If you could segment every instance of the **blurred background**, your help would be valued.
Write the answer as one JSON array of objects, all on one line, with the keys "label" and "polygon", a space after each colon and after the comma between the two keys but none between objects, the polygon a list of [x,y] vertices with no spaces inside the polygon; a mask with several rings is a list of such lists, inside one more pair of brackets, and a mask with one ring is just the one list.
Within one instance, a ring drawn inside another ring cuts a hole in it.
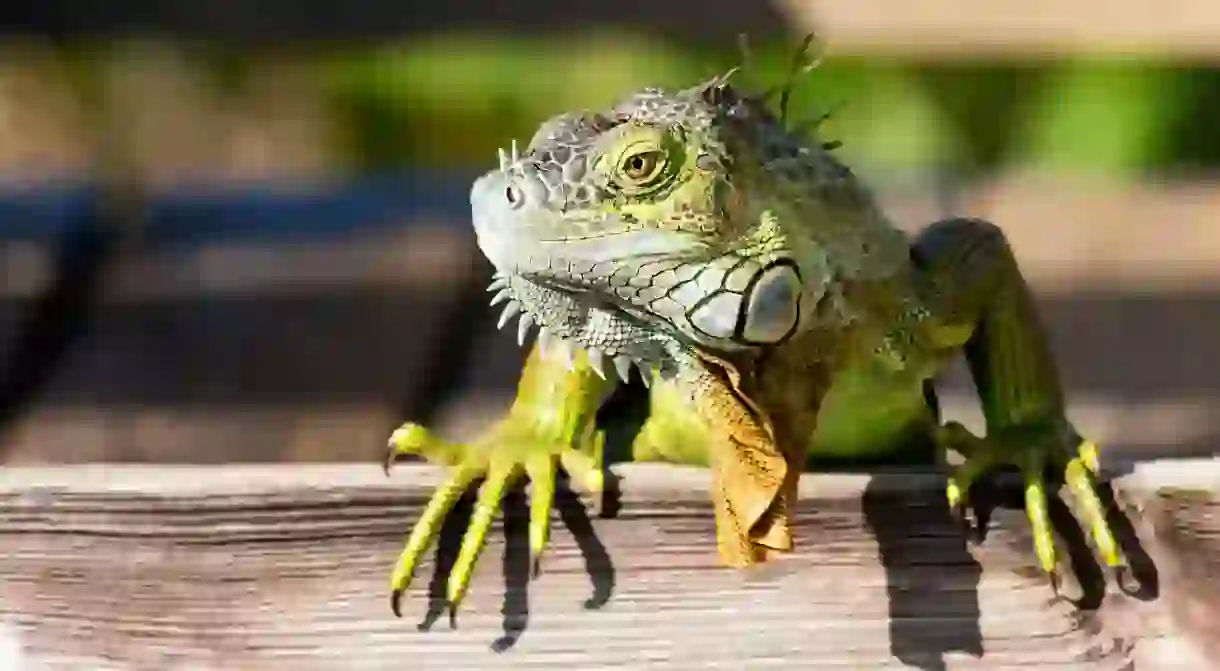
[{"label": "blurred background", "polygon": [[[1116,452],[1213,455],[1220,435],[1220,284],[1220,4],[1195,0],[1121,1],[795,0],[766,3],[717,0],[403,3],[384,0],[223,2],[10,0],[0,12],[0,450],[4,463],[135,461],[214,463],[233,461],[377,460],[390,430],[405,419],[429,422],[456,438],[470,436],[509,401],[523,354],[510,335],[496,333],[484,290],[491,272],[473,244],[467,193],[472,177],[494,165],[494,151],[559,111],[603,106],[635,87],[688,85],[741,62],[738,34],[748,34],[750,61],[741,81],[763,87],[781,77],[802,34],[819,34],[827,59],[796,92],[791,106],[800,115],[834,114],[824,132],[876,190],[899,223],[913,231],[940,216],[988,216],[1006,229],[1045,309],[1079,425]],[[968,379],[958,370],[946,382],[947,412],[976,424]]]}]

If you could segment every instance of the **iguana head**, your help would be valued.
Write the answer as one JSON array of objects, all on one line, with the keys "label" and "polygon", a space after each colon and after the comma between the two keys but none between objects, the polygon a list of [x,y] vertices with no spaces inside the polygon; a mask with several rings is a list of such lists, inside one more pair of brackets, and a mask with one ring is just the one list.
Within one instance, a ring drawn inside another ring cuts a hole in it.
[{"label": "iguana head", "polygon": [[678,92],[644,89],[605,111],[559,115],[542,124],[525,150],[500,151],[499,166],[475,181],[470,197],[479,247],[496,268],[493,304],[509,301],[500,326],[520,313],[520,340],[537,324],[544,347],[557,339],[587,349],[595,360],[608,355],[624,378],[632,363],[656,369],[676,347],[724,356],[780,345],[809,324],[835,277],[860,271],[871,239],[855,221],[872,206],[847,169],[829,156],[829,148],[786,126],[781,116],[767,107],[765,96],[747,96],[730,86],[726,75]]}]

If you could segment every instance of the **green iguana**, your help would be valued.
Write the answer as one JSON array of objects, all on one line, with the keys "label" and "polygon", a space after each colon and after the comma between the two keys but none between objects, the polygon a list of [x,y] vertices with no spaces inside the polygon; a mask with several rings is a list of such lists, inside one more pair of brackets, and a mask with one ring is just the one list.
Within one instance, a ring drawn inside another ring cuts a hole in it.
[{"label": "green iguana", "polygon": [[[1056,559],[1047,509],[1047,475],[1068,484],[1104,561],[1117,570],[1123,563],[1095,489],[1097,450],[1069,422],[1057,369],[1028,287],[1001,228],[977,219],[942,219],[910,238],[887,218],[864,185],[831,153],[835,145],[810,139],[816,130],[787,122],[787,102],[801,59],[784,85],[763,95],[749,95],[728,83],[733,71],[682,91],[641,90],[605,111],[562,114],[542,124],[525,150],[499,151],[499,166],[474,182],[470,201],[479,247],[495,267],[493,304],[507,303],[499,326],[519,316],[519,341],[539,329],[510,410],[473,444],[445,444],[416,424],[404,424],[390,439],[387,467],[396,454],[416,453],[450,470],[406,542],[391,579],[393,611],[446,514],[477,480],[484,480],[446,590],[451,609],[461,601],[505,489],[523,474],[532,482],[529,541],[536,562],[547,541],[558,466],[588,492],[603,487],[603,433],[595,423],[597,411],[617,383],[637,369],[650,389],[650,413],[632,444],[632,459],[707,466],[712,482],[718,552],[725,565],[742,568],[793,548],[789,517],[799,475],[811,461],[903,458],[927,446],[930,461],[953,450],[966,458],[947,480],[948,504],[961,515],[971,482],[997,466],[1020,469],[1037,558],[1054,587]],[[939,421],[930,382],[960,352],[967,358],[986,419],[986,437],[976,437],[958,423]]]}]

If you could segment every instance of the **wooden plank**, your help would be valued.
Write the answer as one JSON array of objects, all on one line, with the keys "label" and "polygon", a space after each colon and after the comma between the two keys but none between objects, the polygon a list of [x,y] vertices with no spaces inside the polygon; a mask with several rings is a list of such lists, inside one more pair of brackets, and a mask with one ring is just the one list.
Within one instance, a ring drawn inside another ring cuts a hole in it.
[{"label": "wooden plank", "polygon": [[778,0],[775,4],[801,30],[816,29],[835,53],[951,58],[993,56],[1025,58],[1064,55],[1111,54],[1213,60],[1220,56],[1220,5],[1194,0],[1076,0],[1067,3],[1056,0],[990,0],[984,4],[967,0],[923,0],[917,3],[897,3],[886,0]]},{"label": "wooden plank", "polygon": [[[440,475],[430,466],[404,465],[387,480],[375,465],[192,467],[89,466],[4,469],[0,477],[0,655],[9,654],[7,669],[336,669],[613,668],[1016,669],[1202,669],[1220,608],[1214,577],[1220,539],[1220,461],[1140,463],[1114,481],[1156,573],[1135,563],[1144,594],[1109,594],[1096,612],[1080,614],[1067,603],[1048,604],[1049,589],[1032,568],[1027,526],[1020,512],[999,511],[984,544],[969,548],[944,516],[940,478],[924,472],[805,476],[796,554],[744,573],[716,567],[705,471],[644,464],[618,465],[621,488],[617,519],[589,519],[573,498],[566,504],[541,576],[525,588],[520,499],[508,502],[507,535],[495,529],[454,631],[436,608],[432,630],[417,630],[430,608],[428,590],[441,584],[427,563],[405,601],[405,620],[390,616],[385,580],[406,531]],[[1084,564],[1065,592],[1096,597],[1095,574]]]}]

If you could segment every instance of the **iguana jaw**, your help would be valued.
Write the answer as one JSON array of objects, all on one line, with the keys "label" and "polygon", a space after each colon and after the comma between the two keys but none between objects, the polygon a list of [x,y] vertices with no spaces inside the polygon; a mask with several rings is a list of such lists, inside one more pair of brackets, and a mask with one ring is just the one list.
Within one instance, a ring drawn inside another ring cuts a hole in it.
[{"label": "iguana jaw", "polygon": [[584,350],[594,370],[604,378],[609,372],[628,382],[632,367],[639,367],[646,384],[651,378],[651,373],[667,370],[671,353],[681,346],[676,341],[624,311],[577,300],[565,292],[528,280],[521,276],[497,274],[487,290],[495,292],[491,305],[505,304],[497,326],[502,329],[517,317],[517,336],[519,344],[524,345],[532,330],[537,326],[537,338],[544,355],[561,357],[572,367],[578,350]]}]

